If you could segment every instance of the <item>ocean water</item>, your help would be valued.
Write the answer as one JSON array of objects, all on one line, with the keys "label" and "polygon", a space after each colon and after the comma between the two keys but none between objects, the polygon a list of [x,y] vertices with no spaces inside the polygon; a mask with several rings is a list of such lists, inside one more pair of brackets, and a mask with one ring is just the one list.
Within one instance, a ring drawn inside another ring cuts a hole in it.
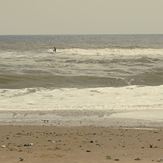
[{"label": "ocean water", "polygon": [[[163,35],[76,35],[48,36],[0,36],[0,110],[82,110],[122,110],[163,109]],[[53,48],[54,45],[57,49],[57,52],[53,54],[48,51]]]}]

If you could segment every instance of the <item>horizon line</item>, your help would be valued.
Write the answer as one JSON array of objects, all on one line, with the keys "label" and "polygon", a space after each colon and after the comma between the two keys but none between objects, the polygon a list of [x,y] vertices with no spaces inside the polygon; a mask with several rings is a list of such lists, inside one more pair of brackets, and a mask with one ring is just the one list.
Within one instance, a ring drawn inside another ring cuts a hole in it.
[{"label": "horizon line", "polygon": [[114,34],[108,33],[101,34],[99,33],[94,33],[90,34],[92,33],[78,34],[68,34],[64,33],[66,34],[0,34],[0,36],[46,36],[44,35],[49,36],[60,36],[64,35],[62,36],[67,35],[73,36],[78,35],[84,35],[82,36],[87,35],[163,35],[163,33],[127,33],[129,34],[125,33],[124,34],[120,33],[112,33]]}]

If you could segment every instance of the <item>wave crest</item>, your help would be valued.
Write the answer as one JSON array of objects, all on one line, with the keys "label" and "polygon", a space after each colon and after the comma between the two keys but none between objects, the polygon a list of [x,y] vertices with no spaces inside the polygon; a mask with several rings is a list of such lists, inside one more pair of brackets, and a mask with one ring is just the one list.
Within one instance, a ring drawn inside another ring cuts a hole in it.
[{"label": "wave crest", "polygon": [[71,49],[57,49],[58,53],[68,54],[81,55],[103,55],[120,56],[141,56],[139,55],[146,56],[150,56],[159,55],[163,56],[163,49],[159,49],[143,48],[132,48],[134,49],[128,48],[112,48],[96,49],[83,49],[77,48],[73,48]]}]

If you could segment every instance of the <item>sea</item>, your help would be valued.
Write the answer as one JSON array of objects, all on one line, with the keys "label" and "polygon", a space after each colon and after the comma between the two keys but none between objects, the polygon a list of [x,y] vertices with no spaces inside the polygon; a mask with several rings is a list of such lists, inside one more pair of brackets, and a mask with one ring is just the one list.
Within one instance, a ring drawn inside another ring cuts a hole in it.
[{"label": "sea", "polygon": [[[96,110],[100,111],[107,110],[113,111],[118,110],[152,110],[158,110],[163,109],[163,35],[18,35],[0,35],[0,110],[5,111],[21,110],[22,111],[33,111],[40,110],[44,111],[61,110]],[[50,53],[55,45],[57,53]]]}]

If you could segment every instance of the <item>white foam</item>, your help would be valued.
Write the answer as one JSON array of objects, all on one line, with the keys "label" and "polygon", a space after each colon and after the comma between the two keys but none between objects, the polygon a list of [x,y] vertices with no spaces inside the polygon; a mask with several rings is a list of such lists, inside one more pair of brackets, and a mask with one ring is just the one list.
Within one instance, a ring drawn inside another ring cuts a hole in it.
[{"label": "white foam", "polygon": [[55,53],[54,52],[54,50],[52,49],[48,49],[47,52],[51,54]]},{"label": "white foam", "polygon": [[70,49],[59,49],[56,51],[63,53],[65,53],[71,55],[71,54],[78,55],[88,55],[86,56],[90,55],[93,56],[91,55],[106,56],[151,56],[149,57],[156,56],[163,56],[163,49],[159,49],[143,48],[136,48],[132,49],[126,48],[127,49],[123,48],[111,48],[95,49],[83,49],[77,48],[74,48]]},{"label": "white foam", "polygon": [[151,87],[150,86],[142,87],[132,86],[116,88],[107,87],[103,88],[86,88],[82,89],[72,88],[53,89],[37,88],[15,89],[0,89],[0,110],[44,110],[42,111],[51,110],[124,110],[131,111],[129,110],[159,109],[163,109],[163,85],[159,86]]}]

